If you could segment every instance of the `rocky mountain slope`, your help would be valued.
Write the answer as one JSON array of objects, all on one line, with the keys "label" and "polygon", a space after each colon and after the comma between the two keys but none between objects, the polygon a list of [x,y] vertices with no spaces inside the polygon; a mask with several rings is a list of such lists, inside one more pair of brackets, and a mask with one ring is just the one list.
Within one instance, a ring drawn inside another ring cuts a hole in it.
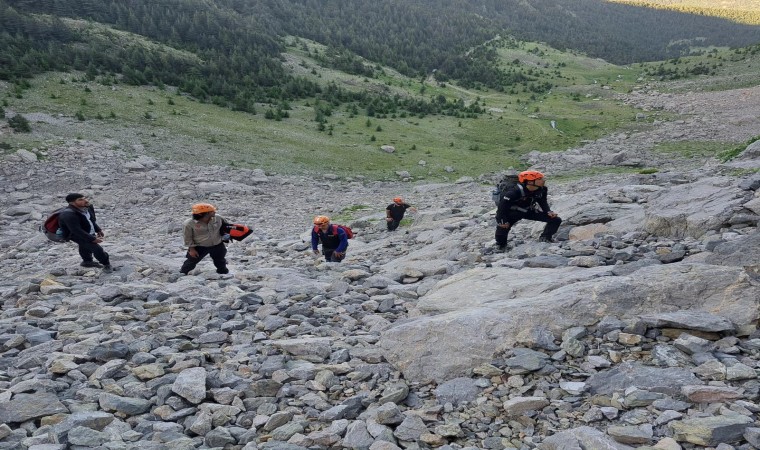
[{"label": "rocky mountain slope", "polygon": [[[758,88],[715,94],[634,93],[625,100],[694,114],[693,118],[675,123],[654,123],[650,132],[612,137],[563,152],[529,155],[533,164],[551,175],[600,165],[662,167],[659,173],[644,175],[598,175],[560,184],[549,180],[552,207],[565,219],[556,243],[536,243],[540,225],[520,223],[507,253],[494,253],[490,172],[480,180],[463,178],[449,184],[378,183],[338,174],[312,179],[224,167],[198,167],[143,157],[129,158],[115,142],[73,142],[44,152],[20,151],[5,158],[0,169],[0,255],[4,269],[0,275],[0,449],[127,449],[478,448],[499,449],[760,448],[760,381],[760,332],[756,331],[760,296],[760,145],[753,144],[731,164],[666,156],[651,151],[655,143],[689,138],[748,140],[758,128],[757,101]],[[112,275],[81,267],[74,245],[49,243],[35,228],[73,190],[91,194],[107,237],[104,245],[118,268]],[[208,260],[186,278],[177,273],[183,258],[180,226],[197,200],[215,203],[222,215],[256,230],[248,240],[228,246],[231,275],[217,276]],[[308,252],[310,221],[315,213],[346,218],[357,233],[342,264],[325,263]],[[398,194],[420,209],[409,225],[392,234],[384,231],[384,207]]]}]

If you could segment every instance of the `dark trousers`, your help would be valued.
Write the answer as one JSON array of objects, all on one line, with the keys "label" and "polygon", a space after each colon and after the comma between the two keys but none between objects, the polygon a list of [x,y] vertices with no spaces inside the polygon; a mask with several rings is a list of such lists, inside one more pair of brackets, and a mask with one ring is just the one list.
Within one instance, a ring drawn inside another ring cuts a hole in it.
[{"label": "dark trousers", "polygon": [[105,252],[103,248],[97,243],[91,242],[77,242],[78,246],[78,250],[83,262],[93,262],[93,256],[99,262],[104,265],[110,265],[109,255]]},{"label": "dark trousers", "polygon": [[200,246],[194,247],[198,254],[197,258],[192,258],[188,252],[186,255],[186,259],[180,270],[181,273],[186,274],[193,270],[196,266],[206,255],[210,255],[218,273],[225,274],[229,272],[226,265],[227,263],[225,256],[227,251],[226,246],[222,243],[211,247],[202,247]]},{"label": "dark trousers", "polygon": [[388,231],[392,231],[396,230],[399,226],[400,224],[400,220],[395,220],[394,218],[394,220],[387,222],[387,229]]},{"label": "dark trousers", "polygon": [[329,262],[340,262],[344,259],[345,255],[345,252],[342,257],[337,257],[334,253],[336,249],[332,249],[326,248],[325,249],[324,246],[322,251],[326,261]]},{"label": "dark trousers", "polygon": [[545,222],[547,223],[541,235],[544,237],[551,238],[557,231],[562,223],[562,219],[558,217],[550,218],[547,213],[530,210],[523,212],[515,210],[510,210],[507,215],[507,221],[511,224],[510,228],[496,227],[495,238],[497,245],[502,246],[507,244],[508,234],[511,228],[518,222],[523,219]]}]

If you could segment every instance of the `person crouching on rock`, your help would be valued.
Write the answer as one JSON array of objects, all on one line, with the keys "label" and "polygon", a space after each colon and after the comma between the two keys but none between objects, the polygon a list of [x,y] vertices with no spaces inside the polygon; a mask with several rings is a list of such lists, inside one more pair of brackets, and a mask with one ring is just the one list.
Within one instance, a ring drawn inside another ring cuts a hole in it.
[{"label": "person crouching on rock", "polygon": [[330,219],[326,216],[316,216],[313,221],[314,225],[311,236],[312,251],[317,255],[319,254],[318,247],[320,241],[322,244],[322,252],[327,262],[339,262],[343,260],[348,246],[348,236],[344,230],[337,225],[330,224]]},{"label": "person crouching on rock", "polygon": [[179,271],[186,276],[206,255],[210,255],[218,273],[223,274],[229,273],[225,257],[227,252],[221,231],[223,226],[227,224],[226,220],[216,214],[216,209],[213,205],[206,203],[193,204],[191,210],[193,217],[185,221],[183,231],[184,245],[188,247],[185,261]]},{"label": "person crouching on rock", "polygon": [[[548,190],[545,186],[545,178],[543,173],[531,170],[522,172],[518,176],[518,184],[505,192],[499,202],[496,215],[497,225],[495,233],[496,244],[501,251],[506,248],[510,228],[523,219],[545,222],[547,223],[539,239],[540,242],[553,242],[553,236],[560,227],[562,220],[555,212],[551,211],[547,200]],[[538,211],[535,206],[540,207]]]}]

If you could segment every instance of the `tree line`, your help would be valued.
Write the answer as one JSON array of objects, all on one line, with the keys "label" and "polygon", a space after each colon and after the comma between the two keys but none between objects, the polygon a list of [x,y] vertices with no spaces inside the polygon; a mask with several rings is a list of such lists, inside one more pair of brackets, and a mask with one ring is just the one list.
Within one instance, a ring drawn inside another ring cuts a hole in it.
[{"label": "tree line", "polygon": [[[454,101],[441,103],[438,99],[383,98],[379,93],[349,92],[337,86],[324,87],[308,79],[292,75],[282,64],[283,35],[304,37],[326,45],[328,50],[315,56],[320,65],[370,78],[380,75],[378,65],[389,66],[410,77],[429,77],[454,82],[466,87],[544,92],[552,87],[542,76],[500,63],[496,56],[497,45],[509,45],[507,38],[493,44],[494,37],[512,35],[525,40],[545,42],[560,49],[572,48],[618,63],[674,58],[682,55],[692,39],[699,35],[701,45],[746,45],[760,41],[760,30],[705,17],[589,0],[577,0],[571,3],[550,0],[357,0],[125,0],[0,0],[0,79],[17,80],[50,70],[81,70],[90,78],[118,75],[124,83],[172,85],[200,100],[254,113],[256,103],[278,104],[304,98],[360,103],[364,108],[373,105],[369,112],[399,110],[412,114],[451,114],[466,118],[478,113],[477,108]],[[125,31],[162,45],[147,45],[138,39],[126,40],[109,30]]]}]

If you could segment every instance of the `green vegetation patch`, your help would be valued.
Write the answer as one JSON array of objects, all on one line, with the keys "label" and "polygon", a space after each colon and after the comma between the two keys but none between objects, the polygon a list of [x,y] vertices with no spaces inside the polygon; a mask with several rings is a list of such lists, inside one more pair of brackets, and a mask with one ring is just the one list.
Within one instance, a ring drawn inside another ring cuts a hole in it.
[{"label": "green vegetation patch", "polygon": [[[197,101],[170,88],[142,87],[120,84],[113,79],[100,76],[91,81],[81,73],[52,73],[36,77],[17,96],[14,84],[0,87],[0,92],[9,104],[6,108],[23,114],[31,112],[45,113],[55,119],[31,124],[34,134],[43,139],[84,139],[96,141],[112,139],[128,152],[136,142],[154,156],[196,164],[211,163],[260,168],[281,173],[332,173],[342,176],[366,176],[372,179],[399,179],[398,172],[407,172],[414,179],[448,179],[465,175],[476,176],[486,172],[520,164],[520,156],[534,150],[560,150],[579,145],[580,141],[600,137],[624,126],[634,125],[635,110],[609,99],[591,96],[575,99],[571,92],[556,91],[541,95],[525,92],[513,95],[491,91],[470,91],[436,83],[425,83],[432,91],[477,103],[485,112],[474,118],[461,118],[443,115],[413,116],[401,112],[369,117],[354,105],[333,107],[322,123],[317,122],[313,100],[295,101],[282,107],[288,116],[277,120],[265,119],[266,105],[257,104],[258,114],[251,114]],[[420,87],[420,82],[399,78],[398,86]],[[601,94],[607,92],[592,84],[589,88]],[[382,150],[384,145],[395,147],[393,153]],[[16,133],[8,143],[21,139]]]},{"label": "green vegetation patch", "polygon": [[760,84],[760,44],[742,48],[711,48],[692,47],[689,55],[663,61],[635,64],[635,68],[646,81],[675,81],[660,86],[668,92],[717,91],[755,86]]},{"label": "green vegetation patch", "polygon": [[706,141],[679,141],[677,142],[672,142],[660,143],[655,146],[653,150],[665,153],[674,153],[684,157],[693,157],[697,158],[710,157],[716,157],[727,148],[732,147],[734,144],[724,142]]},{"label": "green vegetation patch", "polygon": [[718,158],[723,162],[727,162],[741,154],[748,146],[757,141],[760,140],[760,136],[756,136],[739,145],[734,146],[726,149],[718,154]]}]

